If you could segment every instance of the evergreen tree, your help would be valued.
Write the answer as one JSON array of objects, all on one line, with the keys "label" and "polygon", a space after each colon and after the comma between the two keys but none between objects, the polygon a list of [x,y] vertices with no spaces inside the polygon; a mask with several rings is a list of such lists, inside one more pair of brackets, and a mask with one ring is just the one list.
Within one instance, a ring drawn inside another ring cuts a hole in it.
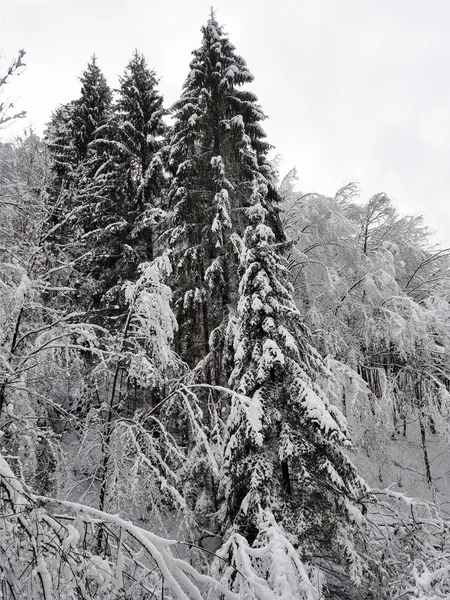
[{"label": "evergreen tree", "polygon": [[139,239],[143,247],[140,251],[141,259],[152,260],[155,254],[154,241],[154,228],[162,215],[159,206],[161,202],[161,192],[164,182],[162,164],[159,152],[162,144],[162,137],[166,130],[163,118],[165,111],[163,107],[163,97],[158,91],[156,74],[148,68],[146,59],[143,55],[135,51],[120,81],[119,97],[116,108],[119,121],[119,140],[127,150],[130,172],[133,183],[132,195],[135,206],[133,229],[131,235],[132,239]]},{"label": "evergreen tree", "polygon": [[163,179],[161,163],[157,154],[164,129],[162,99],[156,88],[156,75],[148,69],[144,57],[136,52],[128,65],[122,78],[117,103],[112,106],[112,94],[94,56],[81,77],[82,86],[80,99],[60,108],[53,118],[48,135],[55,173],[55,189],[52,195],[58,202],[59,223],[69,220],[62,230],[64,239],[73,239],[77,257],[85,256],[80,265],[81,270],[91,280],[90,293],[84,293],[86,308],[102,309],[102,315],[117,318],[117,306],[125,311],[125,302],[121,289],[124,282],[138,278],[137,266],[142,262],[153,258],[153,228],[162,211],[155,208]]},{"label": "evergreen tree", "polygon": [[73,129],[78,162],[81,162],[87,158],[89,147],[92,141],[100,136],[101,127],[107,123],[110,114],[112,98],[112,94],[105,77],[98,65],[96,56],[94,55],[88,64],[80,79],[82,85],[80,98],[75,103],[73,117]]},{"label": "evergreen tree", "polygon": [[82,86],[80,98],[58,107],[52,115],[46,131],[46,141],[52,157],[52,167],[60,187],[72,177],[76,168],[87,158],[89,145],[95,138],[99,128],[106,124],[109,117],[112,98],[112,93],[101,70],[97,64],[97,60],[94,55],[80,78]]},{"label": "evergreen tree", "polygon": [[63,187],[64,183],[70,179],[78,163],[77,154],[75,146],[75,139],[73,117],[75,102],[72,102],[59,106],[52,115],[46,131],[46,142],[52,157],[52,169],[55,175],[53,185],[60,189]]},{"label": "evergreen tree", "polygon": [[138,275],[138,267],[141,262],[152,260],[155,254],[154,243],[154,231],[163,214],[159,205],[164,181],[162,165],[159,152],[165,127],[163,120],[163,99],[158,91],[155,73],[149,70],[144,56],[135,51],[121,79],[114,115],[105,127],[100,130],[98,138],[91,145],[102,159],[86,190],[91,197],[92,215],[87,241],[92,254],[90,273],[98,283],[95,298],[96,304],[106,298],[110,304],[125,306],[121,287],[126,280],[136,281]]},{"label": "evergreen tree", "polygon": [[[55,253],[68,242],[73,244],[77,239],[74,224],[76,211],[79,207],[74,198],[73,188],[79,162],[75,142],[75,135],[73,119],[76,102],[72,101],[57,108],[53,113],[45,131],[45,140],[49,151],[51,176],[48,181],[49,185],[47,199],[47,224],[50,231],[49,240]],[[78,243],[74,244],[78,248]]]},{"label": "evergreen tree", "polygon": [[174,123],[168,146],[168,167],[173,176],[169,191],[169,201],[173,218],[169,244],[174,248],[175,277],[174,282],[176,311],[179,324],[178,349],[187,362],[194,366],[208,353],[210,332],[226,321],[227,307],[235,302],[237,287],[236,273],[237,263],[230,235],[234,231],[242,234],[246,224],[244,208],[250,195],[253,178],[257,176],[265,181],[268,191],[263,201],[271,224],[279,240],[283,238],[276,207],[278,196],[273,183],[273,168],[266,158],[270,148],[260,122],[265,118],[254,94],[240,87],[254,80],[251,73],[212,14],[203,30],[202,46],[194,51],[189,74],[184,84],[182,95],[173,107]]},{"label": "evergreen tree", "polygon": [[343,534],[346,524],[361,514],[354,504],[369,492],[345,452],[350,446],[345,419],[337,408],[330,404],[318,384],[317,378],[326,374],[323,362],[308,340],[309,334],[294,303],[287,269],[274,246],[276,239],[272,230],[265,222],[267,211],[262,204],[267,190],[264,182],[255,182],[251,207],[246,210],[251,225],[246,229],[241,249],[239,301],[233,339],[234,366],[229,385],[236,391],[228,420],[228,439],[225,456],[228,479],[227,489],[228,523],[234,526],[252,542],[258,532],[258,515],[261,508],[271,510],[284,527],[300,540],[306,552],[332,546],[336,541],[344,547],[344,554],[355,569],[355,559],[349,533]]},{"label": "evergreen tree", "polygon": [[[60,107],[55,111],[47,128],[46,139],[51,158],[51,167],[54,175],[50,183],[47,202],[50,228],[47,239],[54,244],[53,250],[57,254],[61,246],[70,246],[72,258],[78,260],[89,251],[84,240],[84,235],[92,230],[92,215],[94,208],[92,204],[93,177],[104,159],[101,146],[92,146],[110,117],[112,94],[104,76],[97,64],[95,55],[88,64],[80,79],[82,85],[80,98]],[[82,268],[86,276],[87,265]]]}]

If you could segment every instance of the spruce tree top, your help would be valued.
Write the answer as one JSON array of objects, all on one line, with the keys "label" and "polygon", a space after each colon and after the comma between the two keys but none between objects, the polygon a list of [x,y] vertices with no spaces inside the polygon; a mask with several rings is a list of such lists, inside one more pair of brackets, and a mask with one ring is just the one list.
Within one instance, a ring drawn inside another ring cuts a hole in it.
[{"label": "spruce tree top", "polygon": [[80,78],[82,85],[80,98],[76,101],[73,120],[73,124],[76,140],[76,145],[78,156],[80,161],[86,157],[89,143],[95,139],[99,128],[106,123],[109,116],[109,112],[112,99],[112,93],[108,85],[105,77],[97,64],[97,57],[94,55]]},{"label": "spruce tree top", "polygon": [[59,184],[73,173],[77,165],[77,153],[74,142],[73,123],[73,117],[76,102],[72,102],[59,106],[53,113],[45,131],[45,138],[52,157],[52,168],[57,178]]},{"label": "spruce tree top", "polygon": [[[184,359],[194,364],[209,352],[209,334],[225,323],[229,308],[235,301],[237,290],[237,256],[232,241],[233,234],[242,235],[249,222],[245,209],[249,204],[255,179],[263,183],[268,190],[262,201],[267,214],[267,221],[274,231],[277,241],[285,240],[276,205],[279,199],[274,182],[274,170],[267,157],[270,148],[260,122],[265,118],[254,94],[242,88],[254,79],[243,58],[236,53],[235,48],[212,14],[206,25],[202,27],[202,44],[194,53],[180,99],[173,106],[174,123],[166,152],[167,165],[172,177],[168,194],[172,222],[169,245],[173,248],[175,304],[179,323],[180,350]],[[199,333],[201,321],[203,334]]]},{"label": "spruce tree top", "polygon": [[165,112],[163,108],[163,98],[157,89],[158,81],[155,72],[149,69],[144,55],[135,50],[120,80],[119,94],[116,106],[124,134],[126,147],[144,163],[143,168],[147,167],[152,153],[159,149],[160,144],[157,139],[164,134],[166,128],[162,119]]},{"label": "spruce tree top", "polygon": [[322,359],[309,340],[310,336],[293,298],[287,266],[277,252],[274,234],[265,222],[267,212],[261,202],[267,192],[266,184],[255,181],[251,207],[246,210],[250,221],[241,244],[241,275],[237,313],[231,342],[234,366],[229,384],[236,392],[227,424],[228,437],[225,455],[229,478],[227,490],[230,520],[251,540],[254,534],[260,507],[274,511],[304,541],[320,542],[342,534],[347,522],[351,522],[359,512],[357,501],[370,492],[345,452],[351,445],[347,432],[346,420],[337,408],[330,403],[317,381],[328,376]]},{"label": "spruce tree top", "polygon": [[55,110],[47,127],[46,138],[53,160],[52,168],[57,176],[62,180],[72,176],[77,168],[88,157],[88,145],[99,136],[98,129],[106,124],[109,117],[112,98],[112,93],[103,74],[97,64],[97,60],[94,55],[80,78],[82,84],[80,98],[59,107]]},{"label": "spruce tree top", "polygon": [[263,176],[269,189],[267,201],[277,201],[278,197],[272,182],[273,170],[266,157],[270,147],[260,122],[266,118],[257,102],[257,96],[241,87],[254,79],[243,58],[236,53],[235,48],[212,14],[206,25],[202,27],[203,40],[200,48],[194,50],[189,74],[184,84],[181,97],[173,107],[175,122],[169,149],[169,166],[176,178],[174,188],[183,185],[185,179],[201,174],[201,165],[210,164],[211,158],[220,156],[224,164],[231,188],[236,180],[245,182],[249,185],[244,194],[247,199],[253,178]]}]

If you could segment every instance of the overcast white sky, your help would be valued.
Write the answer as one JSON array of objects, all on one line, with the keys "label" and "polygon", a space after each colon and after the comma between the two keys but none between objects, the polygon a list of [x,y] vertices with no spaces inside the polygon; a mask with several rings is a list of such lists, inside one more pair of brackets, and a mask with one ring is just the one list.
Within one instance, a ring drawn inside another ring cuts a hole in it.
[{"label": "overcast white sky", "polygon": [[[359,181],[362,200],[382,190],[392,197],[402,213],[422,214],[441,240],[450,240],[450,0],[250,0],[214,0],[218,21],[225,25],[231,39],[255,76],[252,88],[269,118],[264,124],[270,141],[284,157],[284,170],[297,165],[301,190],[331,194],[348,181]],[[161,77],[160,86],[168,106],[177,99],[188,70],[191,50],[200,45],[200,27],[207,19],[211,0],[1,0],[0,48],[4,57],[2,72],[17,48],[25,47],[28,68],[8,89],[40,132],[54,107],[79,96],[79,76],[93,52],[113,87],[135,47],[143,52]]]}]

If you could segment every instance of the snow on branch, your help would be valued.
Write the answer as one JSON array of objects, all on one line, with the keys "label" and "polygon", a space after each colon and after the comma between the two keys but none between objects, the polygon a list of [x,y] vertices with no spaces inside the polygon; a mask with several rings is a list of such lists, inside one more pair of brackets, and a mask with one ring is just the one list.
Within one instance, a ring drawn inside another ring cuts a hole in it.
[{"label": "snow on branch", "polygon": [[[164,539],[145,530],[120,517],[77,503],[32,494],[18,480],[4,458],[0,455],[0,536],[2,548],[0,555],[0,568],[3,580],[14,598],[31,597],[38,599],[50,600],[64,597],[71,600],[92,598],[105,599],[118,599],[124,597],[135,597],[133,593],[146,592],[151,596],[167,593],[166,597],[175,600],[202,600],[207,589],[209,598],[219,597],[225,600],[238,600],[240,596],[228,589],[225,584],[199,571],[179,556],[179,541]],[[100,555],[95,545],[98,528],[103,529],[107,545],[106,551]],[[57,507],[66,511],[63,515],[50,508]]]},{"label": "snow on branch", "polygon": [[[25,55],[25,51],[23,49],[18,51],[17,56],[12,61],[6,73],[2,76],[0,76],[0,92],[13,76],[21,73],[20,69],[26,66],[22,59]],[[25,117],[26,113],[25,111],[11,113],[14,108],[14,102],[9,99],[0,102],[0,128],[6,124],[11,122],[16,119]]]}]

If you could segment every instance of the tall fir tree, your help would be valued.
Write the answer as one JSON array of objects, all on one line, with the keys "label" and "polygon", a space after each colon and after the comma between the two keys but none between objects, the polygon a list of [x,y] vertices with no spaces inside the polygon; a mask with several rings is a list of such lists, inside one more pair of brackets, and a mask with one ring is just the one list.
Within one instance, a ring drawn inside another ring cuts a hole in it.
[{"label": "tall fir tree", "polygon": [[[193,367],[208,354],[210,333],[226,322],[228,307],[236,302],[237,282],[236,275],[237,263],[236,254],[231,242],[231,232],[242,233],[246,225],[245,206],[250,195],[252,182],[255,176],[263,179],[268,190],[264,203],[271,223],[279,239],[283,238],[276,207],[279,198],[273,183],[273,168],[266,156],[270,148],[260,122],[265,118],[254,94],[241,88],[254,80],[244,61],[238,54],[212,13],[207,23],[202,29],[203,37],[201,47],[194,51],[189,74],[184,84],[181,97],[173,107],[174,123],[167,150],[168,167],[173,176],[169,191],[169,205],[172,212],[172,227],[170,233],[170,244],[173,248],[175,275],[173,285],[175,292],[175,307],[180,327],[178,338],[178,349],[184,359]],[[220,346],[221,335],[216,335],[216,343]]]},{"label": "tall fir tree", "polygon": [[155,257],[155,230],[163,215],[161,208],[161,197],[164,179],[160,150],[165,129],[163,99],[157,88],[156,74],[149,70],[145,57],[135,51],[120,80],[117,100],[114,106],[114,115],[100,133],[99,137],[91,145],[101,153],[102,160],[92,179],[91,202],[93,206],[92,233],[88,238],[93,255],[91,273],[98,282],[97,301],[101,301],[105,294],[113,304],[124,306],[121,290],[124,281],[138,279],[138,265]]},{"label": "tall fir tree", "polygon": [[91,142],[92,142],[101,135],[101,127],[105,125],[110,117],[112,98],[112,92],[103,73],[97,63],[97,57],[93,55],[80,79],[82,85],[81,90],[81,96],[75,103],[73,115],[73,128],[78,161],[81,162],[87,158]]},{"label": "tall fir tree", "polygon": [[116,109],[119,129],[118,140],[126,150],[128,172],[132,185],[129,191],[129,202],[133,220],[133,228],[131,232],[131,239],[139,240],[138,252],[140,260],[152,260],[155,256],[155,229],[162,217],[161,202],[162,190],[165,183],[162,162],[160,152],[164,135],[167,129],[163,119],[166,112],[163,106],[163,98],[157,88],[158,82],[155,72],[149,69],[145,57],[135,50],[120,80],[120,86]]},{"label": "tall fir tree", "polygon": [[69,223],[64,229],[65,238],[72,237],[79,242],[78,253],[87,255],[80,268],[91,279],[92,291],[86,295],[86,306],[105,309],[101,314],[118,317],[112,306],[126,307],[121,289],[125,281],[138,279],[138,264],[155,257],[154,240],[155,228],[163,213],[159,205],[164,176],[159,152],[166,126],[163,121],[163,99],[157,89],[156,73],[150,71],[143,56],[135,51],[120,80],[117,101],[112,105],[112,94],[94,56],[81,77],[82,87],[79,99],[59,109],[53,117],[47,136],[52,154],[55,177],[55,197],[59,194],[59,221],[64,221],[70,213]]},{"label": "tall fir tree", "polygon": [[52,168],[60,184],[71,177],[78,166],[87,159],[89,146],[98,134],[99,128],[105,125],[110,117],[112,94],[105,77],[98,65],[96,56],[94,55],[80,78],[81,86],[81,93],[78,99],[58,107],[52,115],[46,131],[46,141],[52,157]]},{"label": "tall fir tree", "polygon": [[78,163],[78,159],[75,144],[75,138],[73,116],[76,103],[74,101],[61,105],[54,111],[48,124],[45,134],[46,142],[52,157],[52,170],[54,174],[53,185],[60,189],[69,181]]},{"label": "tall fir tree", "polygon": [[255,180],[251,207],[246,210],[250,223],[245,232],[241,245],[239,301],[232,335],[228,345],[234,365],[229,384],[235,393],[227,425],[228,432],[224,461],[228,475],[226,496],[229,524],[246,536],[251,543],[257,536],[261,509],[271,511],[288,532],[296,536],[306,553],[325,548],[330,551],[339,547],[350,564],[355,580],[359,577],[358,562],[347,527],[350,522],[363,518],[355,503],[370,492],[345,453],[350,446],[345,419],[338,409],[329,403],[317,380],[326,376],[326,369],[320,356],[309,341],[309,334],[293,299],[288,270],[276,249],[276,238],[271,228],[265,222],[267,211],[263,206],[267,188],[264,182]]},{"label": "tall fir tree", "polygon": [[71,245],[73,258],[77,258],[87,251],[82,238],[92,227],[92,207],[89,201],[89,194],[93,176],[102,160],[98,147],[91,146],[110,118],[111,112],[112,93],[102,72],[97,64],[97,60],[94,55],[80,78],[81,84],[81,94],[79,98],[59,107],[53,114],[46,130],[46,141],[51,155],[51,167],[54,175],[50,185],[48,200],[49,222],[52,232],[48,239],[56,245],[55,252],[59,244]]}]

